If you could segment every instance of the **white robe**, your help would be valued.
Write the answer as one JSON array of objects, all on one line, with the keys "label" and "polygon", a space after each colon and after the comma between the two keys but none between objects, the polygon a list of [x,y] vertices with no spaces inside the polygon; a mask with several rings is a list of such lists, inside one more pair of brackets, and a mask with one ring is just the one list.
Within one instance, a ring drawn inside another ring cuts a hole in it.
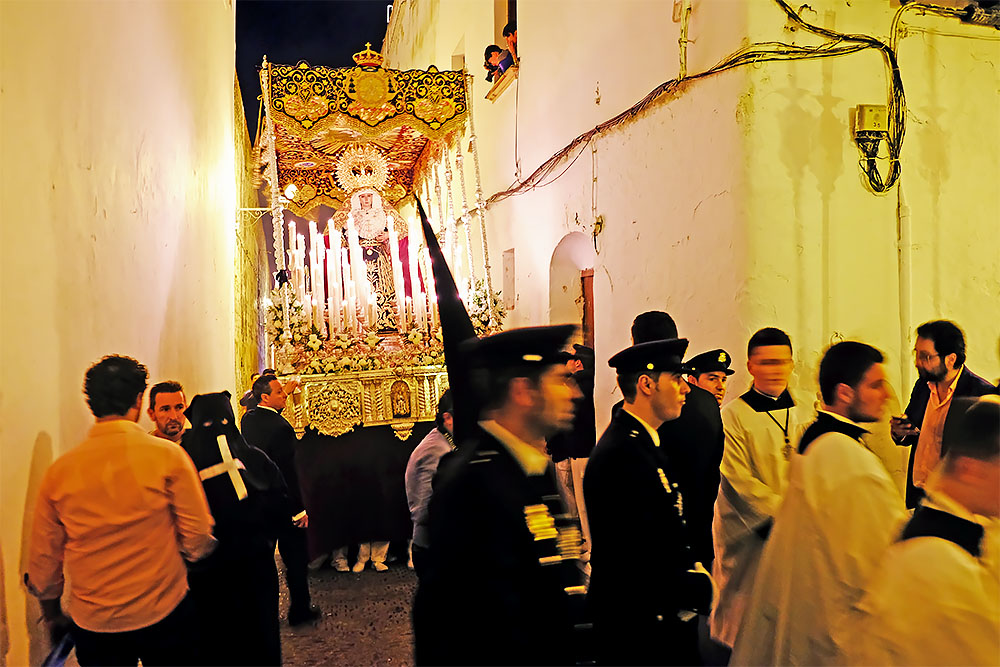
[{"label": "white robe", "polygon": [[794,454],[789,473],[788,488],[760,563],[743,624],[734,646],[731,665],[803,665],[840,664],[844,659],[836,638],[847,611],[860,599],[870,576],[907,516],[903,499],[879,458],[856,440],[841,433],[831,432],[816,437],[803,455]]},{"label": "white robe", "polygon": [[[724,453],[720,467],[722,481],[715,506],[712,529],[715,558],[712,575],[719,588],[719,595],[710,617],[711,636],[717,641],[732,647],[741,624],[764,541],[755,531],[774,517],[784,495],[787,478],[788,460],[783,432],[785,409],[774,410],[770,413],[755,411],[740,397],[723,406],[722,417],[725,439]],[[791,395],[795,404],[788,412],[788,435],[790,447],[797,445],[803,431],[815,416],[813,402],[806,396],[795,393]],[[781,425],[776,424],[767,414],[772,415]]]},{"label": "white robe", "polygon": [[895,665],[1000,665],[1000,575],[987,557],[990,552],[997,553],[996,521],[987,529],[984,541],[984,557],[978,558],[952,542],[936,537],[918,537],[896,543],[889,548],[868,587],[868,591],[853,611],[845,628],[852,641],[844,642],[847,661],[852,664]]}]

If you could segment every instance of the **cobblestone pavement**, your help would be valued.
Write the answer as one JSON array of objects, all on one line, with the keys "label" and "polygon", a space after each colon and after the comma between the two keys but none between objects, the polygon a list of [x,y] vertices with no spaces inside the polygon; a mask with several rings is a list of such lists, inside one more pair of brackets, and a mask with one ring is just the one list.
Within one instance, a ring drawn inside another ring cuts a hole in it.
[{"label": "cobblestone pavement", "polygon": [[369,566],[363,573],[340,573],[328,568],[310,572],[310,587],[313,602],[322,609],[323,616],[316,624],[290,628],[285,620],[288,603],[283,571],[281,575],[282,648],[284,665],[407,666],[413,665],[412,646],[411,606],[417,578],[402,562],[390,563],[390,571],[378,573]]}]

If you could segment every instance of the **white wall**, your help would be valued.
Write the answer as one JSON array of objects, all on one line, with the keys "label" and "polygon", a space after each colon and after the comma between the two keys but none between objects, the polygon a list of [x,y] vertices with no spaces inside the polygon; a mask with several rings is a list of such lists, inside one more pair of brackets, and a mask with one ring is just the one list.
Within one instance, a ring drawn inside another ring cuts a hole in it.
[{"label": "white wall", "polygon": [[190,393],[234,388],[233,253],[236,198],[233,125],[234,11],[230,0],[74,3],[0,2],[2,57],[2,195],[0,395],[2,506],[0,538],[3,615],[0,663],[37,665],[45,653],[37,603],[27,598],[20,582],[36,486],[49,462],[84,438],[91,420],[81,390],[84,370],[105,353],[130,354],[149,366],[151,381],[178,378]]},{"label": "white wall", "polygon": [[[970,367],[992,380],[1000,375],[996,321],[1000,321],[1000,252],[996,243],[1000,114],[997,31],[909,13],[898,55],[908,102],[908,122],[902,158],[903,225],[911,237],[897,248],[898,189],[879,197],[864,189],[849,128],[850,109],[860,103],[885,104],[885,67],[874,49],[837,59],[762,63],[685,84],[677,94],[630,122],[601,136],[572,163],[573,154],[553,172],[566,172],[552,184],[490,206],[488,232],[494,257],[510,246],[516,250],[517,304],[507,321],[510,326],[546,323],[549,313],[549,262],[556,244],[569,232],[592,233],[595,214],[605,218],[595,268],[596,347],[600,362],[628,343],[628,326],[635,314],[654,307],[670,310],[693,353],[724,346],[735,358],[731,395],[739,395],[750,381],[744,367],[746,339],[760,326],[786,328],[796,346],[795,385],[813,392],[820,351],[840,337],[862,339],[885,350],[893,385],[904,400],[914,379],[910,351],[915,325],[938,316],[955,319],[968,333]],[[475,109],[486,195],[508,188],[519,160],[522,178],[576,136],[638,101],[657,84],[677,76],[679,24],[671,19],[672,1],[535,1],[518,6],[520,78],[496,103],[487,102],[479,52],[492,40],[493,16],[479,5],[461,0],[410,0],[397,4],[386,40],[386,55],[393,68],[447,67],[451,45],[464,39],[470,71],[476,76]],[[776,3],[692,0],[687,72],[701,72],[744,45],[767,40],[818,45],[820,38],[792,29]],[[820,0],[803,9],[803,19],[834,29],[887,39],[895,6]],[[616,398],[612,374],[599,363],[596,392],[599,416]],[[891,469],[900,470],[899,451],[887,446],[884,456]],[[435,41],[413,41],[427,21]]]}]

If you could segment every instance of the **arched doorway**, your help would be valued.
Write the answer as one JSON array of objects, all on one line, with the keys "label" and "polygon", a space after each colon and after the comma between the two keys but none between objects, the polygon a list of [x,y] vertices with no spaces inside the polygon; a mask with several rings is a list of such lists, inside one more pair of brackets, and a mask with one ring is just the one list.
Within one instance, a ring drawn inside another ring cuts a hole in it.
[{"label": "arched doorway", "polygon": [[550,324],[573,323],[581,327],[578,341],[593,348],[593,324],[594,320],[593,287],[593,270],[596,254],[589,237],[580,232],[573,232],[563,237],[554,249],[550,263],[549,310],[549,320]]},{"label": "arched doorway", "polygon": [[[553,252],[550,264],[549,309],[549,320],[551,324],[572,323],[581,327],[575,340],[593,349],[594,339],[593,269],[596,256],[591,239],[583,233],[573,232],[562,238]],[[579,516],[588,554],[590,541],[589,527],[582,491],[582,481],[587,458],[570,458],[556,463],[561,490],[571,511],[576,510]],[[593,403],[592,382],[589,391],[589,402]],[[586,566],[589,575],[589,562]]]}]

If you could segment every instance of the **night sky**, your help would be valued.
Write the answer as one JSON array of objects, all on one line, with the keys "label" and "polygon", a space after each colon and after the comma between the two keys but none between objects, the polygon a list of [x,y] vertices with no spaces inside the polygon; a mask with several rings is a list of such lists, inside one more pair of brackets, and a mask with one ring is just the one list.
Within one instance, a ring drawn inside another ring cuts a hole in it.
[{"label": "night sky", "polygon": [[311,64],[338,67],[353,66],[352,54],[364,49],[366,42],[371,42],[373,50],[380,51],[385,34],[388,0],[236,0],[236,65],[251,139],[255,138],[260,91],[258,68],[265,53],[270,63],[293,64],[304,59]]}]

